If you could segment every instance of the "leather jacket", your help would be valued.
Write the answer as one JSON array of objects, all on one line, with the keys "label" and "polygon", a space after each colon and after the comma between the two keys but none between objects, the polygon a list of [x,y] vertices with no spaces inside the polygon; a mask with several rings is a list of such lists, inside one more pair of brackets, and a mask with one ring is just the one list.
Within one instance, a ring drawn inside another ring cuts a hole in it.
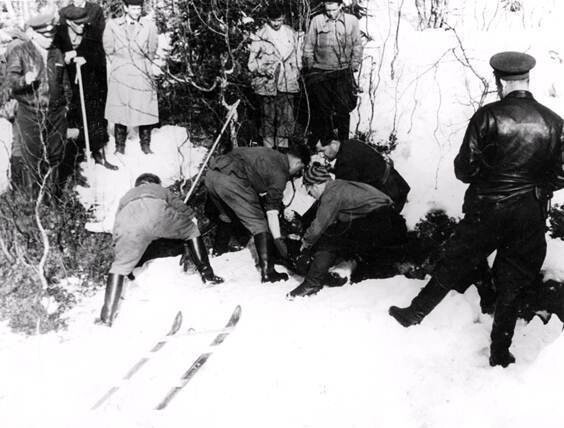
[{"label": "leather jacket", "polygon": [[542,189],[548,193],[564,187],[563,152],[563,120],[555,113],[535,100],[529,91],[519,90],[507,94],[502,100],[482,106],[470,120],[461,148],[454,162],[456,176],[459,180],[470,184],[465,196],[464,213],[480,207],[503,203],[525,194]]}]

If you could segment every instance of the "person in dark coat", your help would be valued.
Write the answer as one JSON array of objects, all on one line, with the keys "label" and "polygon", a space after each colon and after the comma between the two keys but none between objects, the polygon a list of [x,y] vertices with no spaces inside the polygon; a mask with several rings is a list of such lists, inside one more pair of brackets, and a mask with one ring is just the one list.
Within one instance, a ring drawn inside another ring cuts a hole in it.
[{"label": "person in dark coat", "polygon": [[313,256],[304,281],[288,294],[289,298],[314,295],[322,288],[329,269],[341,252],[365,254],[369,253],[382,242],[381,213],[391,209],[394,203],[389,196],[369,184],[339,179],[332,179],[326,166],[315,162],[304,172],[303,183],[310,195],[319,201],[316,217],[307,230],[302,239],[302,254],[307,257],[310,252]]},{"label": "person in dark coat", "polygon": [[451,290],[464,291],[467,287],[467,279],[478,264],[497,249],[493,270],[497,295],[491,336],[490,365],[506,367],[516,360],[509,350],[518,314],[520,297],[532,290],[546,254],[545,238],[547,206],[553,191],[564,187],[562,118],[535,100],[529,90],[529,70],[535,66],[535,59],[527,54],[515,52],[501,52],[490,59],[501,100],[481,107],[470,120],[462,145],[454,163],[457,178],[469,184],[463,204],[464,217],[449,240],[429,282],[413,300],[410,306],[402,309],[392,305],[389,312],[400,324],[406,327],[420,323],[446,295]]},{"label": "person in dark coat", "polygon": [[101,322],[111,326],[118,312],[125,279],[141,261],[164,256],[182,255],[180,262],[184,267],[184,271],[188,270],[189,259],[193,261],[204,283],[217,284],[223,282],[223,279],[215,275],[209,261],[207,251],[199,231],[193,210],[178,197],[161,185],[160,177],[146,172],[136,179],[135,186],[121,198],[116,215],[113,231],[114,258],[107,280],[104,303],[100,317]]},{"label": "person in dark coat", "polygon": [[114,171],[117,167],[107,161],[104,150],[109,138],[107,130],[107,122],[104,117],[104,113],[107,93],[106,59],[102,42],[102,36],[105,25],[103,13],[100,6],[86,1],[83,8],[72,5],[62,8],[59,13],[61,19],[59,24],[55,43],[60,47],[63,52],[73,91],[72,101],[67,117],[70,128],[75,128],[79,129],[78,146],[69,151],[69,158],[73,158],[85,150],[84,125],[79,88],[77,78],[77,67],[81,67],[81,72],[90,148],[94,161]]},{"label": "person in dark coat", "polygon": [[275,282],[288,279],[287,274],[277,272],[274,268],[270,241],[274,238],[274,244],[282,257],[287,259],[287,249],[281,236],[279,220],[279,213],[283,206],[282,200],[284,191],[289,180],[300,173],[311,157],[306,146],[291,146],[288,153],[284,154],[266,147],[237,148],[226,154],[218,156],[210,162],[205,182],[209,195],[220,212],[219,219],[225,223],[232,223],[230,215],[235,215],[253,236],[258,255],[262,282]]},{"label": "person in dark coat", "polygon": [[[67,126],[66,113],[72,94],[68,77],[64,64],[63,54],[53,43],[55,32],[55,16],[49,13],[32,16],[27,22],[26,40],[16,40],[7,54],[6,77],[12,93],[18,104],[15,122],[16,130],[21,146],[26,187],[37,190],[46,177],[53,181],[55,190],[62,188],[66,176],[60,168],[65,151]],[[53,173],[48,178],[47,173],[50,169]]]}]

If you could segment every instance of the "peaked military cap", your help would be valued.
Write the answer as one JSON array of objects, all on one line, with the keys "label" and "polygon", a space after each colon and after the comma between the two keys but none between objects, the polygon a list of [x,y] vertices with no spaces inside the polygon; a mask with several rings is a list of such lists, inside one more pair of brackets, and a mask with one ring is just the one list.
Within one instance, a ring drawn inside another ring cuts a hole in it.
[{"label": "peaked military cap", "polygon": [[490,64],[497,76],[505,80],[519,80],[527,78],[531,69],[535,66],[536,62],[534,57],[526,53],[511,51],[497,53],[490,58]]},{"label": "peaked military cap", "polygon": [[31,28],[35,31],[39,33],[52,33],[54,30],[54,25],[56,22],[56,16],[52,13],[43,13],[30,17],[26,22],[26,27]]},{"label": "peaked military cap", "polygon": [[124,0],[125,5],[130,6],[143,6],[144,0]]}]

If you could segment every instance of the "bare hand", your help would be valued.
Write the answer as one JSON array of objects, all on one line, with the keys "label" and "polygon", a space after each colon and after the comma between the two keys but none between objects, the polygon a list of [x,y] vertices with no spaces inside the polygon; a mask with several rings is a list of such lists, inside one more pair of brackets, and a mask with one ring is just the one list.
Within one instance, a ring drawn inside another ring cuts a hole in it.
[{"label": "bare hand", "polygon": [[78,56],[74,58],[74,60],[75,64],[80,67],[81,66],[87,63],[86,59],[84,57],[80,57]]},{"label": "bare hand", "polygon": [[27,72],[24,77],[25,81],[26,84],[29,85],[37,80],[38,74],[36,70],[32,70],[32,71]]}]

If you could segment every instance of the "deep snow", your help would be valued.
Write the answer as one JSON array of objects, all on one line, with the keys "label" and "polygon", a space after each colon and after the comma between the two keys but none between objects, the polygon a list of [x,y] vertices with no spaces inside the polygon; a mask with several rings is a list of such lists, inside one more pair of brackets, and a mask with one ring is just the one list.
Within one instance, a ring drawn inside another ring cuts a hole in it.
[{"label": "deep snow", "polygon": [[[389,305],[406,305],[425,282],[399,277],[322,290],[317,296],[290,302],[283,296],[300,282],[298,276],[285,283],[261,285],[250,248],[211,260],[215,271],[227,279],[223,285],[204,287],[196,273],[183,273],[176,258],[154,260],[135,272],[137,279],[129,285],[119,318],[111,330],[94,324],[103,299],[103,288],[70,311],[68,331],[27,338],[12,334],[4,324],[0,326],[0,426],[5,427],[304,427],[499,428],[561,425],[564,410],[560,403],[560,388],[564,381],[562,324],[554,317],[546,327],[537,318],[527,325],[519,321],[512,348],[518,363],[506,369],[488,367],[489,340],[492,318],[479,313],[478,296],[473,287],[464,296],[452,292],[420,326],[404,329],[386,314]],[[393,156],[397,167],[407,178],[413,189],[405,212],[411,226],[432,207],[444,207],[450,215],[459,215],[464,186],[455,180],[451,165],[480,89],[476,76],[456,59],[462,52],[454,33],[441,30],[415,32],[412,3],[399,1],[369,2],[372,17],[366,22],[373,39],[366,50],[366,62],[384,60],[378,87],[370,93],[368,66],[363,73],[364,98],[360,105],[360,129],[370,128],[376,138],[386,138],[395,127],[400,144]],[[550,33],[562,23],[562,7],[554,0],[526,1],[526,19],[494,10],[483,0],[473,2],[451,1],[458,6],[452,16],[474,68],[491,81],[487,60],[493,52],[504,49],[529,50],[539,62],[531,78],[536,98],[564,114],[562,65],[550,51],[564,52]],[[85,204],[96,203],[96,219],[90,229],[111,231],[116,204],[140,172],[157,172],[167,185],[177,176],[193,176],[206,152],[192,147],[183,128],[167,127],[154,132],[153,156],[142,155],[135,135],[130,136],[125,157],[109,157],[121,167],[117,172],[85,167],[86,174],[95,178],[90,189],[78,189]],[[167,331],[178,309],[184,313],[183,333],[188,327],[204,331],[222,327],[237,303],[244,309],[238,326],[165,412],[151,410],[215,336],[211,332],[172,339],[142,371],[100,410],[91,413],[90,408]],[[550,240],[545,268],[549,277],[564,279],[564,242]],[[394,80],[391,71],[398,5],[404,5]],[[1,141],[9,141],[9,128],[0,125]],[[369,92],[375,102],[374,114],[367,108]],[[294,204],[308,205],[304,199],[297,197]],[[8,161],[0,155],[0,167],[5,168]],[[558,192],[555,200],[562,200],[564,192]],[[1,175],[0,190],[7,184]]]}]

